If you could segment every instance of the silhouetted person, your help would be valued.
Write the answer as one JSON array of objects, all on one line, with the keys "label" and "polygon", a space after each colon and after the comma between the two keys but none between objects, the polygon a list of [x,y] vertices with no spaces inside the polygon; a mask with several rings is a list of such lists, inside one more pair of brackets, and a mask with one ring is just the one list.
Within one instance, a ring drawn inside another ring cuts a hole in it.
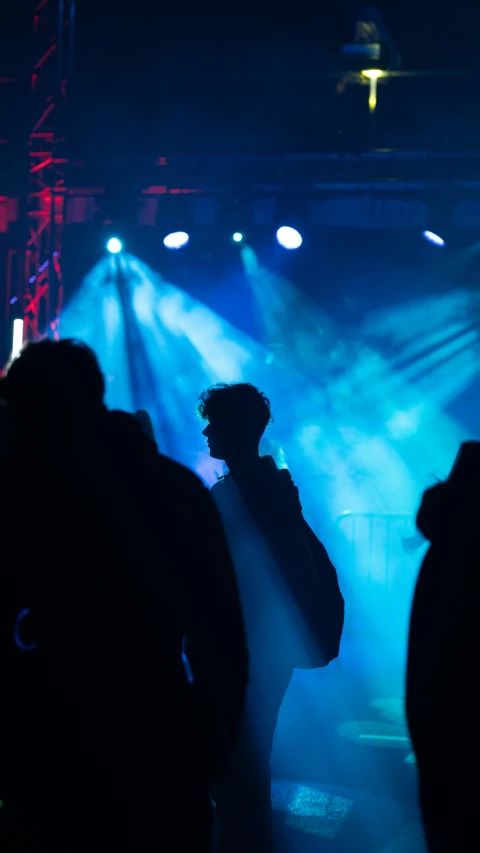
[{"label": "silhouetted person", "polygon": [[480,563],[478,532],[480,513],[480,443],[470,442],[462,445],[449,477],[425,493],[417,519],[418,528],[431,543],[419,573],[412,607],[407,672],[407,717],[418,766],[420,802],[429,850],[433,853],[450,853],[470,850],[478,833],[479,766],[480,752],[478,734],[478,665],[480,650],[478,623],[478,578]]},{"label": "silhouetted person", "polygon": [[143,410],[138,410],[135,414],[135,418],[142,428],[144,433],[152,442],[156,443],[153,426],[151,419],[147,412]]},{"label": "silhouetted person", "polygon": [[335,571],[324,549],[304,520],[297,490],[287,470],[278,470],[271,456],[259,457],[259,442],[271,418],[269,401],[258,389],[247,383],[211,387],[201,395],[198,412],[209,423],[204,430],[211,456],[225,461],[230,472],[211,489],[225,525],[235,565],[244,612],[250,658],[250,682],[238,746],[225,777],[213,791],[222,832],[221,848],[224,853],[270,851],[272,826],[270,758],[278,714],[295,666],[321,666],[337,655],[341,629],[334,642],[320,654],[313,650],[308,621],[310,614],[323,620],[323,613],[310,607],[327,588],[325,603],[330,604],[338,593],[343,626],[343,606]]},{"label": "silhouetted person", "polygon": [[[193,474],[160,454],[133,415],[104,409],[104,379],[92,351],[73,341],[44,342],[27,347],[12,365],[0,391],[14,416],[14,449],[1,466],[2,558],[0,568],[0,672],[2,677],[0,767],[0,842],[3,850],[82,851],[207,851],[211,818],[209,788],[224,771],[235,742],[237,726],[243,710],[247,676],[247,650],[235,576],[218,513],[207,490]],[[194,681],[190,682],[181,657],[185,645]]]}]

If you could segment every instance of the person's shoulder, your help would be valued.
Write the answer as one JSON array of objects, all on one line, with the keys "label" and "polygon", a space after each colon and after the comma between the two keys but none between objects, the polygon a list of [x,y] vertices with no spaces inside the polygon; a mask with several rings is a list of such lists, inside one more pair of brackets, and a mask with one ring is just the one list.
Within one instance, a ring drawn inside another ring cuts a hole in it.
[{"label": "person's shoulder", "polygon": [[181,463],[157,451],[157,467],[161,469],[163,474],[169,478],[177,480],[184,486],[192,491],[201,492],[207,492],[206,488],[199,476],[193,471]]},{"label": "person's shoulder", "polygon": [[277,465],[273,457],[269,455],[265,455],[260,458],[260,463],[262,470],[262,472],[268,476],[275,478],[275,482],[280,483],[284,485],[293,483],[292,475],[289,469],[284,467],[280,468]]},{"label": "person's shoulder", "polygon": [[129,436],[138,437],[143,434],[141,427],[134,415],[130,413],[119,410],[106,410],[103,417],[103,424],[106,434],[114,440],[118,437],[121,439]]},{"label": "person's shoulder", "polygon": [[207,491],[200,478],[190,469],[160,452],[154,443],[145,433],[137,418],[133,415],[119,410],[110,410],[108,414],[108,435],[121,442],[120,448],[125,440],[125,446],[133,451],[134,459],[141,458],[144,463],[148,463],[149,470],[154,474],[157,480],[160,476],[166,485],[171,485],[173,481],[186,490],[199,493]]},{"label": "person's shoulder", "polygon": [[290,471],[286,468],[277,469],[277,476],[276,480],[278,489],[280,494],[288,496],[295,503],[299,502],[299,491],[293,479]]},{"label": "person's shoulder", "polygon": [[226,483],[228,484],[228,479],[226,478],[230,475],[225,475],[218,478],[216,482],[210,487],[210,492],[214,494],[220,494]]},{"label": "person's shoulder", "polygon": [[278,481],[284,483],[293,484],[293,479],[290,471],[285,468],[277,469]]}]

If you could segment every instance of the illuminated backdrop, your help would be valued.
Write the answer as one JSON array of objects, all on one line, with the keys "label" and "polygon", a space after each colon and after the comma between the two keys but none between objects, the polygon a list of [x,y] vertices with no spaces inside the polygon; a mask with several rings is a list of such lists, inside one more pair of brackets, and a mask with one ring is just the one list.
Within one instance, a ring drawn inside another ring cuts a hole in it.
[{"label": "illuminated backdrop", "polygon": [[[123,253],[109,256],[98,230],[71,229],[67,274],[67,302],[62,321],[62,335],[79,337],[95,348],[108,380],[108,404],[130,410],[144,407],[151,414],[160,448],[195,470],[210,484],[221,471],[221,463],[210,461],[195,413],[196,396],[207,386],[218,381],[252,381],[270,396],[275,422],[267,431],[265,448],[290,469],[299,487],[306,515],[332,547],[338,547],[338,528],[351,540],[351,520],[339,519],[343,512],[404,516],[405,538],[414,536],[413,518],[423,489],[449,470],[460,441],[475,434],[478,417],[478,332],[475,315],[475,275],[478,262],[473,240],[449,240],[443,249],[426,242],[417,231],[362,232],[352,229],[328,229],[305,236],[303,244],[295,253],[279,247],[272,228],[257,231],[242,244],[233,246],[222,231],[214,232],[207,243],[192,238],[185,249],[169,253],[151,228],[147,236],[141,229],[127,236]],[[363,569],[373,587],[363,585],[356,598],[365,597],[369,619],[380,617],[375,595],[387,582],[383,568],[387,533],[372,531],[365,518],[355,521],[356,575],[363,573],[358,548],[368,550]],[[395,579],[397,625],[405,625],[419,551],[413,551],[411,568]],[[350,568],[344,584],[355,583]],[[372,546],[379,553],[370,566]],[[395,553],[388,554],[389,563],[395,567]]]},{"label": "illuminated backdrop", "polygon": [[[476,275],[478,264],[475,234],[447,234],[445,247],[434,246],[413,230],[370,231],[336,228],[307,234],[297,252],[279,247],[273,228],[259,229],[235,246],[219,228],[204,242],[193,232],[186,248],[168,253],[154,229],[123,233],[124,251],[114,256],[105,252],[106,234],[97,228],[70,228],[67,235],[65,258],[67,304],[62,317],[62,335],[79,337],[95,348],[106,376],[109,406],[150,411],[160,448],[193,469],[210,485],[222,471],[221,463],[210,460],[195,412],[197,394],[214,382],[252,381],[270,397],[274,416],[262,448],[290,470],[299,488],[305,515],[334,557],[346,601],[346,632],[338,667],[297,675],[282,710],[273,763],[275,776],[319,780],[373,790],[384,795],[389,824],[402,834],[415,822],[415,786],[410,745],[403,712],[404,667],[411,596],[425,545],[415,534],[415,515],[423,489],[448,473],[460,442],[478,434],[479,401]],[[345,788],[301,786],[274,788],[275,808],[287,809],[293,827],[300,815],[305,831],[327,836],[332,831],[321,816],[338,802],[351,802]],[[413,809],[408,821],[397,801],[399,796]],[[350,806],[337,818],[341,825]]]}]

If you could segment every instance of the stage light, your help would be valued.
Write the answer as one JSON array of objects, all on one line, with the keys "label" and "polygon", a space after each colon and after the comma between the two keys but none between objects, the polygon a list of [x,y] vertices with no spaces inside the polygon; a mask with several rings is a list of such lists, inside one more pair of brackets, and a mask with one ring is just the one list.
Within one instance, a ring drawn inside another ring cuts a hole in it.
[{"label": "stage light", "polygon": [[437,246],[445,246],[445,241],[438,235],[428,230],[422,231],[422,236],[428,241]]},{"label": "stage light", "polygon": [[245,239],[245,235],[242,231],[237,231],[232,234],[232,242],[238,244],[243,243]]},{"label": "stage light", "polygon": [[288,226],[282,226],[277,230],[276,237],[278,242],[283,248],[291,250],[299,248],[302,244],[302,238],[299,232],[295,228]]},{"label": "stage light", "polygon": [[368,70],[363,70],[362,75],[371,80],[375,80],[385,76],[385,72],[380,69],[372,69]]},{"label": "stage light", "polygon": [[117,237],[113,237],[108,240],[107,249],[110,253],[115,254],[119,253],[123,249],[122,242]]},{"label": "stage light", "polygon": [[165,237],[163,241],[166,248],[176,250],[182,248],[188,244],[189,240],[189,236],[186,232],[182,231],[178,231],[170,233]]},{"label": "stage light", "polygon": [[377,80],[382,77],[385,76],[385,72],[379,69],[371,69],[362,71],[362,75],[367,78],[370,82],[369,101],[369,108],[371,113],[375,112],[376,107],[377,103]]},{"label": "stage light", "polygon": [[24,323],[22,319],[15,319],[13,325],[13,335],[11,356],[11,360],[15,359],[19,354],[23,345]]}]

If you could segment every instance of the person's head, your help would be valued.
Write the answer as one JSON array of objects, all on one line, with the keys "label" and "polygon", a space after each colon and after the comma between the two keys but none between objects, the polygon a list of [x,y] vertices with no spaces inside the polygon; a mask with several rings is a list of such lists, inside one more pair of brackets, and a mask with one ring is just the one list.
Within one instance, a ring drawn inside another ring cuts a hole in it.
[{"label": "person's head", "polygon": [[201,419],[209,421],[203,433],[207,438],[211,457],[226,461],[250,458],[258,454],[259,442],[268,424],[272,419],[269,401],[261,391],[250,383],[238,383],[234,384],[218,384],[201,393],[197,409]]},{"label": "person's head", "polygon": [[10,366],[7,375],[2,381],[2,395],[12,408],[17,418],[26,422],[30,419],[38,425],[70,421],[82,421],[98,414],[103,410],[105,383],[95,355],[89,347],[78,341],[68,339],[57,342],[47,339],[39,342],[27,344]]}]

